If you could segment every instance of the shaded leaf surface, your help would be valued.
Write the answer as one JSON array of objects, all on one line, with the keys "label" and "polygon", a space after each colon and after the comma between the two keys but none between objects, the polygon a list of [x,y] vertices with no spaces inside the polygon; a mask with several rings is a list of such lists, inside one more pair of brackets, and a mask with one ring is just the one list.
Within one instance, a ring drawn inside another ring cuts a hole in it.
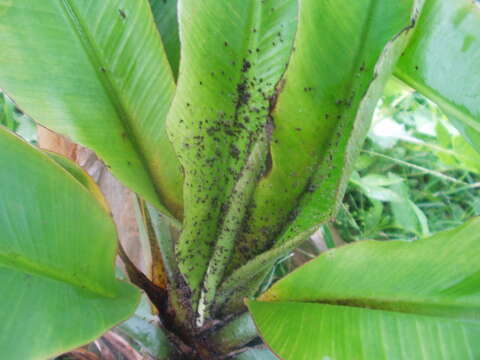
[{"label": "shaded leaf surface", "polygon": [[117,332],[127,334],[132,343],[136,344],[137,350],[145,356],[147,355],[152,357],[156,360],[168,360],[171,347],[166,336],[162,331],[158,316],[152,313],[152,307],[144,295],[134,315],[116,329]]},{"label": "shaded leaf surface", "polygon": [[266,348],[254,348],[232,358],[234,359],[231,360],[274,360],[278,358],[271,352],[271,351]]},{"label": "shaded leaf surface", "polygon": [[179,28],[177,16],[177,0],[149,0],[151,5],[153,15],[158,29],[162,38],[165,50],[167,56],[173,73],[176,79],[178,75],[180,56],[180,49]]},{"label": "shaded leaf surface", "polygon": [[80,167],[72,160],[66,157],[56,153],[48,151],[45,151],[46,155],[48,156],[69,173],[82,185],[89,191],[104,208],[107,212],[111,211],[99,187],[95,182],[92,177],[89,176],[87,172]]}]

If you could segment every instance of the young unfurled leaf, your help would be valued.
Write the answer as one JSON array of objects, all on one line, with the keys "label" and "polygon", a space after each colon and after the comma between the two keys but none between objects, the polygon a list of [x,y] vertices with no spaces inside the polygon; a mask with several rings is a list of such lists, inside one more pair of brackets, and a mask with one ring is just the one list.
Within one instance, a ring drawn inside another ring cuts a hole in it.
[{"label": "young unfurled leaf", "polygon": [[[406,46],[413,26],[421,8],[421,2],[411,1],[367,1],[361,2],[341,1],[331,2],[303,0],[300,4],[300,17],[295,46],[303,51],[293,53],[285,79],[286,83],[274,112],[275,131],[273,135],[272,150],[273,165],[269,176],[263,180],[256,194],[256,206],[252,216],[258,224],[252,228],[278,228],[278,224],[285,222],[297,206],[295,221],[286,229],[279,242],[283,242],[315,226],[332,216],[341,199],[360,145],[366,136],[374,109],[397,58]],[[323,33],[332,34],[328,38],[320,35]],[[259,231],[252,234],[261,237]],[[265,223],[264,217],[272,219]],[[340,67],[345,71],[334,71]],[[283,196],[272,196],[273,192]],[[312,38],[312,32],[319,35]]]},{"label": "young unfurled leaf", "polygon": [[184,196],[185,212],[184,229],[177,245],[179,267],[196,294],[209,267],[209,277],[214,287],[221,278],[232,247],[258,177],[265,168],[267,148],[272,126],[270,116],[270,110],[275,92],[275,87],[285,70],[292,48],[296,9],[296,1],[292,0],[250,0],[216,1],[181,0],[179,4],[179,18],[182,49],[177,91],[168,119],[169,134],[185,172]]},{"label": "young unfurled leaf", "polygon": [[319,225],[332,217],[341,200],[358,151],[367,133],[374,109],[396,61],[407,44],[423,1],[327,1],[303,0],[299,2],[300,12],[294,51],[284,78],[284,84],[273,113],[274,130],[270,147],[271,157],[271,168],[261,180],[255,192],[244,230],[239,238],[232,268],[238,267],[222,284],[220,291],[226,297],[238,288],[245,287],[252,279],[305,240]]}]

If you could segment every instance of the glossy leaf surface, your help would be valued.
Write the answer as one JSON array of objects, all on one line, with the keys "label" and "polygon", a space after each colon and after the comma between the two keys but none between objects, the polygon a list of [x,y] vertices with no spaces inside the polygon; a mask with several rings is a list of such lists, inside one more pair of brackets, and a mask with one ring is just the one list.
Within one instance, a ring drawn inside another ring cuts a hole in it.
[{"label": "glossy leaf surface", "polygon": [[480,243],[480,219],[476,218],[458,228],[440,233],[432,237],[412,242],[400,241],[379,242],[365,241],[328,251],[278,282],[257,301],[250,301],[249,306],[263,338],[280,357],[287,360],[306,359],[366,360],[373,359],[477,359],[480,355],[477,339],[480,335],[480,266],[474,254]]},{"label": "glossy leaf surface", "polygon": [[419,21],[412,42],[400,59],[395,72],[396,76],[437,103],[450,118],[455,125],[476,149],[480,152],[480,5],[474,1],[468,0],[428,0]]},{"label": "glossy leaf surface", "polygon": [[114,270],[114,261],[116,253],[116,235],[115,228],[107,211],[82,184],[53,161],[3,128],[0,128],[0,181],[2,185],[0,193],[0,283],[2,290],[0,294],[0,352],[5,359],[44,359],[89,342],[99,336],[109,328],[126,319],[134,312],[139,299],[139,293],[130,285],[115,279]]},{"label": "glossy leaf surface", "polygon": [[134,1],[122,0],[93,1],[65,0],[41,2],[0,0],[2,55],[0,59],[0,87],[13,98],[19,107],[36,121],[52,130],[67,136],[74,141],[92,149],[102,158],[120,180],[150,202],[162,209],[165,204],[177,217],[181,216],[181,175],[179,166],[165,132],[165,118],[175,90],[172,74],[147,1],[143,0]]}]

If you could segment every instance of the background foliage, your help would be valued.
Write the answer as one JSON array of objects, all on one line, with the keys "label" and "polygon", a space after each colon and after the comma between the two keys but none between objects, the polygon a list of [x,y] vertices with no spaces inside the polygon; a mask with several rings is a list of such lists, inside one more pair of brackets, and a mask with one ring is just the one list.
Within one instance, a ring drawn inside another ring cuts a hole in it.
[{"label": "background foliage", "polygon": [[446,117],[437,106],[418,93],[392,80],[387,88],[377,108],[371,130],[358,160],[340,211],[334,224],[344,241],[349,242],[368,239],[386,240],[401,239],[414,239],[458,226],[473,216],[480,215],[480,200],[477,195],[480,184],[480,156],[449,123]]}]

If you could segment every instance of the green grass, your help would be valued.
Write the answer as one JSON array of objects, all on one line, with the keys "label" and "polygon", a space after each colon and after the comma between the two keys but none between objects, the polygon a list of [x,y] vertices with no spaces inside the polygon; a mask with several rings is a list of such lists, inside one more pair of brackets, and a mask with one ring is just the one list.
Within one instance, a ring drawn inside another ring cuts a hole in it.
[{"label": "green grass", "polygon": [[480,214],[480,200],[477,194],[480,183],[480,155],[458,134],[438,107],[417,93],[403,87],[399,83],[391,82],[378,106],[369,136],[364,145],[344,199],[343,205],[333,225],[344,241],[349,242],[370,239],[384,240],[401,239],[415,239],[422,236],[458,226],[471,217]]}]

